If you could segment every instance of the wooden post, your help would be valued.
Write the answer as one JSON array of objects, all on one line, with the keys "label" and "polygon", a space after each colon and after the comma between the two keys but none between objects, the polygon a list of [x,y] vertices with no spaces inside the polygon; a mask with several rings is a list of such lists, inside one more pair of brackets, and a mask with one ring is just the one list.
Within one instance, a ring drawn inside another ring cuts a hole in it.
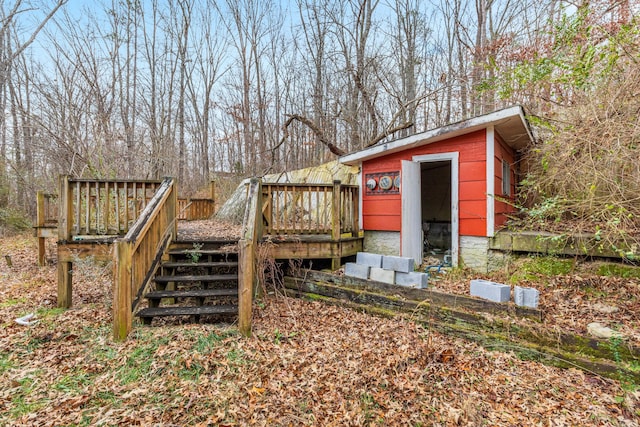
[{"label": "wooden post", "polygon": [[359,237],[360,231],[359,216],[360,218],[360,206],[359,204],[360,200],[359,193],[359,189],[355,187],[351,192],[353,207],[353,230],[352,237]]},{"label": "wooden post", "polygon": [[255,271],[255,252],[259,233],[262,231],[262,207],[260,202],[262,201],[262,194],[261,181],[256,178],[252,178],[249,185],[247,202],[247,206],[243,223],[243,233],[238,244],[239,253],[238,272],[238,302],[239,306],[238,321],[239,329],[240,333],[246,337],[251,337],[252,308],[255,280],[256,276]]},{"label": "wooden post", "polygon": [[215,202],[215,186],[216,182],[214,178],[210,182],[210,199]]},{"label": "wooden post", "polygon": [[61,246],[69,240],[71,235],[73,199],[70,193],[69,182],[69,176],[63,174],[59,179],[59,193],[58,246],[58,307],[65,308],[71,307],[72,303],[72,263],[68,261],[60,261],[61,258],[60,254]]},{"label": "wooden post", "polygon": [[[331,236],[332,242],[339,242],[341,235],[341,181],[335,179],[333,182],[332,207]],[[334,271],[340,268],[341,260],[340,255],[332,257],[332,270]]]},{"label": "wooden post", "polygon": [[178,213],[179,209],[178,200],[178,184],[177,180],[166,176],[165,180],[172,180],[173,182],[171,189],[172,193],[171,194],[169,203],[170,203],[169,213],[170,217],[167,219],[172,226],[172,241],[176,238],[178,234]]},{"label": "wooden post", "polygon": [[60,249],[58,249],[58,265],[57,269],[58,273],[58,289],[57,306],[61,308],[69,308],[72,304],[72,262],[60,261]]},{"label": "wooden post", "polygon": [[59,179],[59,198],[58,221],[58,240],[67,242],[70,239],[73,222],[73,199],[69,183],[69,175],[61,175]]},{"label": "wooden post", "polygon": [[38,265],[42,267],[45,265],[46,245],[46,239],[42,236],[42,232],[41,227],[45,226],[45,199],[43,191],[38,191],[37,194],[36,230],[36,232],[38,243]]},{"label": "wooden post", "polygon": [[131,282],[132,267],[131,262],[130,245],[128,241],[124,240],[117,240],[113,243],[114,251],[114,272],[113,270],[114,282],[113,313],[113,334],[114,340],[119,341],[125,340],[132,327],[132,305]]},{"label": "wooden post", "polygon": [[238,243],[238,272],[239,278],[238,301],[238,320],[239,330],[242,335],[246,337],[251,337],[253,286],[255,275],[253,264],[253,258],[252,253],[254,249],[250,241],[242,239]]}]

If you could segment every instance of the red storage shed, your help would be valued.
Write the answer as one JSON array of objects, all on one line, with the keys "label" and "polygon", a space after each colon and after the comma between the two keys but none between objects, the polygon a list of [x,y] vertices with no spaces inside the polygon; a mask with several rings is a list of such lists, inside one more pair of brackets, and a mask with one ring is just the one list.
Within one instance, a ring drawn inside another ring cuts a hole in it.
[{"label": "red storage shed", "polygon": [[365,233],[365,251],[413,257],[419,265],[425,255],[440,257],[457,266],[461,259],[465,265],[480,270],[488,270],[489,238],[505,223],[508,213],[514,209],[508,201],[514,199],[517,170],[517,152],[532,142],[532,135],[521,106],[516,106],[389,142],[379,144],[339,158],[341,163],[360,166],[361,198],[362,213],[361,223]]}]

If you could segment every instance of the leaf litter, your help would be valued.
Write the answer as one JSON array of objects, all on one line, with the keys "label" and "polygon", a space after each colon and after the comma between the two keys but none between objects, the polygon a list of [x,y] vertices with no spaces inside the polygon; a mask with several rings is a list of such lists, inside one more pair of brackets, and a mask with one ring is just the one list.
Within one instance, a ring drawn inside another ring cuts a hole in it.
[{"label": "leaf litter", "polygon": [[[2,332],[0,336],[0,425],[46,426],[61,425],[183,425],[206,426],[264,425],[296,426],[303,425],[341,426],[350,425],[514,426],[639,425],[639,392],[623,388],[620,383],[573,369],[564,370],[521,359],[508,352],[487,350],[475,344],[443,335],[406,320],[378,318],[349,309],[294,299],[270,298],[254,310],[253,339],[239,337],[234,325],[169,325],[157,327],[137,326],[124,344],[111,341],[110,291],[100,282],[105,266],[98,267],[93,278],[88,265],[74,280],[74,307],[65,311],[55,308],[56,266],[36,267],[33,238],[0,238],[0,251],[12,253],[13,267],[1,266],[0,313]],[[41,322],[28,328],[12,320],[33,311]]]}]

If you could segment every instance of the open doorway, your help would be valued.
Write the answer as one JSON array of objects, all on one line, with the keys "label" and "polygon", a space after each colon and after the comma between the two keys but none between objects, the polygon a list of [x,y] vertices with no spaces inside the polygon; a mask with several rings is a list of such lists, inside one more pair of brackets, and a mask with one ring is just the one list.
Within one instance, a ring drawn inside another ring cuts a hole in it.
[{"label": "open doorway", "polygon": [[452,257],[452,227],[451,196],[452,192],[451,169],[451,160],[441,160],[441,161],[420,162],[421,178],[421,196],[422,206],[421,219],[423,235],[423,257],[430,259],[429,264],[438,264],[451,265]]},{"label": "open doorway", "polygon": [[414,156],[412,161],[402,161],[402,186],[401,190],[402,206],[402,221],[401,244],[403,256],[413,257],[418,265],[427,257],[433,257],[448,265],[457,266],[459,245],[458,226],[458,153],[443,153],[439,154]]}]

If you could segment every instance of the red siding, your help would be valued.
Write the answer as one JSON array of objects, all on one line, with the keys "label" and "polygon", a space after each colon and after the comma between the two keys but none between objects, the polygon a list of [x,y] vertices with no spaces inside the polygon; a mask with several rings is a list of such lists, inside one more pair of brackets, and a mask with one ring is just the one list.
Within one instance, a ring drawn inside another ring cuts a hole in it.
[{"label": "red siding", "polygon": [[[461,235],[476,236],[486,236],[486,134],[485,129],[457,137],[416,148],[409,149],[373,160],[363,162],[362,171],[363,182],[368,173],[391,171],[401,171],[401,160],[411,160],[413,156],[455,152],[459,152],[459,227]],[[368,195],[363,191],[363,229],[368,230],[391,231],[401,231],[401,198],[400,194],[382,196],[378,195]],[[362,182],[362,188],[366,187]]]},{"label": "red siding", "polygon": [[[512,205],[515,200],[515,187],[516,183],[515,166],[515,152],[505,144],[500,137],[496,133],[494,155],[495,153],[495,167],[494,171],[495,175],[495,184],[494,189],[496,197],[494,201],[495,211],[495,229],[498,230],[505,224],[508,218],[508,214],[515,212],[516,208]],[[502,161],[504,158],[510,165],[510,195],[506,195],[502,193],[502,185],[503,181],[502,170]]]}]

